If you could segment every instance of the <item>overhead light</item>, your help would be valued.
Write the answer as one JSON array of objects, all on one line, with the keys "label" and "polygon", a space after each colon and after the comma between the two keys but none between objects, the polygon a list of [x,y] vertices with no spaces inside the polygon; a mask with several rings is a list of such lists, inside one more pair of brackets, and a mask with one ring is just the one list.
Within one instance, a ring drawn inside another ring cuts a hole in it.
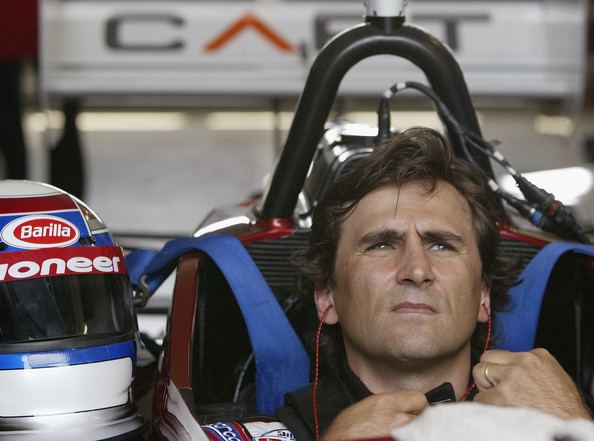
[{"label": "overhead light", "polygon": [[[87,132],[100,131],[126,132],[133,131],[143,132],[164,131],[174,131],[181,130],[187,127],[189,118],[187,114],[182,112],[85,112],[78,113],[76,122],[78,130]],[[30,131],[62,130],[64,126],[64,116],[62,112],[56,111],[44,112],[28,114],[24,122]]]},{"label": "overhead light", "polygon": [[280,130],[289,130],[293,116],[293,112],[279,112],[276,116],[274,112],[264,111],[246,111],[244,112],[210,112],[205,119],[205,124],[207,129],[215,131],[240,131],[263,130],[273,130],[278,123]]},{"label": "overhead light", "polygon": [[[440,119],[434,111],[390,111],[392,126],[397,129],[405,129],[414,126],[420,126],[432,128],[439,131],[443,126]],[[377,126],[378,119],[377,112],[349,112],[345,113],[344,118],[349,121]]]},{"label": "overhead light", "polygon": [[574,133],[575,125],[571,118],[563,116],[555,116],[537,115],[534,120],[534,129],[536,133],[543,135],[554,135],[566,137],[570,137]]},{"label": "overhead light", "polygon": [[[240,131],[261,130],[273,130],[276,123],[282,131],[290,129],[294,114],[293,112],[279,112],[277,116],[273,112],[265,111],[245,112],[212,112],[207,115],[205,121],[206,127],[210,130]],[[443,126],[437,114],[433,111],[391,111],[392,123],[395,128],[406,128],[414,126],[423,126],[441,130]],[[372,111],[362,111],[358,112],[345,112],[339,119],[358,123],[373,125],[377,125],[377,114]]]}]

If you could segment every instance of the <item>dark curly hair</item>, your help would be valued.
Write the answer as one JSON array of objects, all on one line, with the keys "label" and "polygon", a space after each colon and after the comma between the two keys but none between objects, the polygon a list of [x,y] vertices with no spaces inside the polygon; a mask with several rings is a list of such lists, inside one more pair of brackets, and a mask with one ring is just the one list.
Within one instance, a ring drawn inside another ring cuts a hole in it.
[{"label": "dark curly hair", "polygon": [[[379,147],[372,153],[355,164],[331,185],[315,209],[308,247],[295,255],[294,260],[300,271],[299,285],[303,293],[311,299],[316,288],[334,287],[335,279],[335,266],[337,247],[341,232],[341,225],[365,196],[376,189],[388,185],[401,186],[408,183],[421,182],[426,186],[428,193],[433,193],[440,181],[450,183],[468,203],[471,210],[478,247],[482,263],[482,277],[490,286],[492,311],[501,311],[507,303],[507,290],[513,283],[508,260],[501,255],[499,249],[499,232],[496,224],[498,213],[491,194],[475,166],[468,162],[455,156],[449,143],[445,137],[432,129],[416,127],[402,132]],[[329,328],[323,345],[329,346],[322,352],[330,355],[326,362],[332,365],[338,351],[343,351],[340,324]],[[484,347],[487,329],[486,323],[478,323],[472,338],[472,361],[477,362]]]}]

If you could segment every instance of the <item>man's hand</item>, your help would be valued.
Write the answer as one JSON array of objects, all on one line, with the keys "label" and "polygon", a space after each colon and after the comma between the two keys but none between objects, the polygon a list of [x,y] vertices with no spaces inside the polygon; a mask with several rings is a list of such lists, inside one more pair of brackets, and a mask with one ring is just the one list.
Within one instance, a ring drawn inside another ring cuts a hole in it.
[{"label": "man's hand", "polygon": [[424,394],[417,391],[401,391],[399,392],[372,395],[352,405],[344,410],[335,418],[322,438],[322,441],[335,441],[388,436],[391,430],[409,422],[422,412],[429,404]]},{"label": "man's hand", "polygon": [[473,376],[479,390],[473,401],[502,406],[534,408],[564,419],[570,419],[580,417],[593,420],[582,401],[575,384],[555,359],[547,350],[539,348],[528,352],[516,353],[499,350],[486,351],[481,357],[480,362],[473,369]]}]

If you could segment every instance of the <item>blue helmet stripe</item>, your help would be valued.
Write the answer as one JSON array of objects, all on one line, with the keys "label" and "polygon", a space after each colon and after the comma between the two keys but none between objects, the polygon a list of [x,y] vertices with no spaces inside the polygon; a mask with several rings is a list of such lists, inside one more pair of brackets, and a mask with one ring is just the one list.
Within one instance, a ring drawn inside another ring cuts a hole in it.
[{"label": "blue helmet stripe", "polygon": [[136,351],[134,341],[130,340],[120,343],[84,348],[40,352],[5,354],[0,354],[0,370],[44,368],[84,364],[118,359],[127,357],[132,359],[134,368],[136,364]]}]

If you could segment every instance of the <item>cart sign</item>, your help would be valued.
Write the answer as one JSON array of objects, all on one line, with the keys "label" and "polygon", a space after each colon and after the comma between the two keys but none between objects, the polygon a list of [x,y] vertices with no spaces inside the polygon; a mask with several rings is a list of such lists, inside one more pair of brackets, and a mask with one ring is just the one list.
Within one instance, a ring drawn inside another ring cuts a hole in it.
[{"label": "cart sign", "polygon": [[[346,28],[361,22],[364,9],[362,1],[281,1],[93,0],[41,0],[42,38],[42,89],[50,95],[213,95],[276,96],[299,95],[316,52],[332,37]],[[467,1],[411,0],[406,10],[407,23],[423,27],[449,45],[462,67],[472,94],[487,96],[514,96],[569,99],[582,95],[585,69],[587,0],[565,0]],[[350,95],[377,95],[388,85],[401,80],[423,80],[422,74],[409,62],[389,56],[379,56],[359,63],[344,79],[340,93]]]}]

